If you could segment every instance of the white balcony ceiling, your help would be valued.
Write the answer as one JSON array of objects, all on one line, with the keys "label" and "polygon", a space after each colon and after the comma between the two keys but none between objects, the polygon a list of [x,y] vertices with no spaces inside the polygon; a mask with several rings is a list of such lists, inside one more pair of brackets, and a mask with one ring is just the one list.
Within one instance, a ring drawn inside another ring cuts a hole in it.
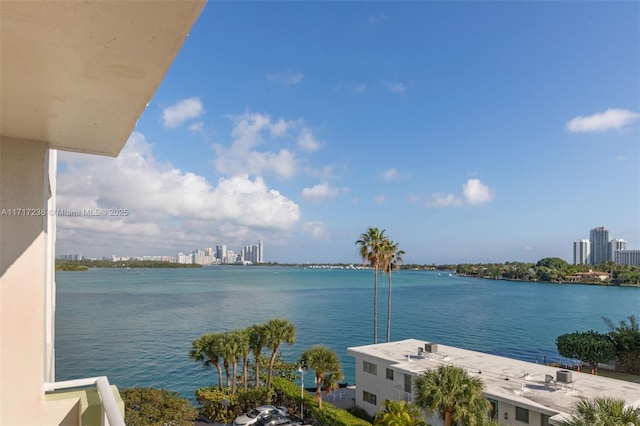
[{"label": "white balcony ceiling", "polygon": [[134,128],[136,122],[157,89],[204,6],[204,0],[172,1],[19,1],[1,0],[0,5],[0,132],[2,137],[44,141],[52,148],[114,156],[118,154]]}]

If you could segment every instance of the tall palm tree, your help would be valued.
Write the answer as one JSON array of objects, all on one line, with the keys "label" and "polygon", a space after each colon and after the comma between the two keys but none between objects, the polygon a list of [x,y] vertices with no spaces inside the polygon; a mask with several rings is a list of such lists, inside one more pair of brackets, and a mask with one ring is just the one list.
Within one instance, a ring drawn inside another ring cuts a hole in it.
[{"label": "tall palm tree", "polygon": [[490,409],[490,403],[483,397],[483,382],[478,378],[469,376],[462,368],[446,365],[433,370],[425,371],[424,375],[417,377],[414,385],[416,394],[415,403],[429,414],[436,412],[444,422],[445,426],[450,426],[459,422],[471,426],[485,423]]},{"label": "tall palm tree", "polygon": [[238,351],[237,355],[242,362],[243,377],[242,381],[244,390],[248,390],[248,356],[250,352],[249,342],[249,338],[250,328],[249,328],[236,331],[238,346]]},{"label": "tall palm tree", "polygon": [[613,425],[636,426],[640,426],[640,408],[634,408],[630,406],[626,406],[623,400],[612,398],[605,397],[599,398],[582,400],[576,404],[576,409],[572,418],[563,422],[562,425],[567,426],[609,426]]},{"label": "tall palm tree", "polygon": [[296,340],[296,326],[287,320],[279,318],[269,320],[264,326],[265,328],[266,345],[272,352],[269,364],[267,384],[267,388],[270,389],[272,380],[273,367],[278,349],[283,342],[293,346]]},{"label": "tall palm tree", "polygon": [[344,378],[340,361],[335,351],[323,345],[316,345],[302,353],[299,362],[303,368],[314,370],[317,384],[316,397],[319,405],[319,409],[322,409],[322,388],[324,387],[328,394],[338,387],[338,382]]},{"label": "tall palm tree", "polygon": [[391,400],[384,400],[384,409],[376,413],[374,424],[384,426],[426,426],[427,424],[424,420],[420,411],[419,407],[409,402],[402,400],[397,401]]},{"label": "tall palm tree", "polygon": [[219,389],[222,389],[222,372],[220,364],[221,350],[221,344],[222,334],[206,334],[192,342],[192,349],[190,350],[189,357],[198,362],[202,363],[204,367],[211,367],[212,365],[216,367],[218,373]]},{"label": "tall palm tree", "polygon": [[385,230],[380,231],[377,227],[370,227],[367,232],[360,235],[360,239],[355,242],[359,247],[359,255],[363,260],[363,264],[371,266],[374,274],[374,291],[373,310],[374,344],[377,344],[377,334],[378,330],[377,319],[377,288],[379,271],[382,265],[382,259],[381,255],[384,242],[387,238],[384,234]]},{"label": "tall palm tree", "polygon": [[252,354],[254,358],[255,366],[255,386],[258,387],[260,381],[259,377],[261,352],[263,348],[266,344],[266,337],[265,326],[262,324],[253,324],[249,329],[249,347]]},{"label": "tall palm tree", "polygon": [[398,244],[386,238],[382,246],[382,271],[388,275],[388,295],[387,318],[386,341],[390,343],[391,312],[392,302],[391,304],[392,288],[392,271],[399,269],[400,265],[403,261],[402,257],[405,253],[404,251],[399,249]]},{"label": "tall palm tree", "polygon": [[224,359],[225,370],[231,367],[231,374],[227,373],[227,387],[231,386],[231,392],[234,396],[236,392],[237,362],[240,351],[239,331],[235,330],[233,331],[224,333],[222,341],[222,348],[221,348]]}]

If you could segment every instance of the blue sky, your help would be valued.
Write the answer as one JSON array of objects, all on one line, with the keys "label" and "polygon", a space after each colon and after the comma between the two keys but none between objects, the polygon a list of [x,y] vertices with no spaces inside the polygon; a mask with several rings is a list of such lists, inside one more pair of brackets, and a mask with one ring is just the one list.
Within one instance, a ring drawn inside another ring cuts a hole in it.
[{"label": "blue sky", "polygon": [[222,244],[236,250],[264,239],[266,260],[281,262],[358,262],[355,240],[371,225],[381,228],[406,251],[405,263],[441,263],[535,261],[553,255],[572,261],[572,241],[588,237],[590,228],[606,226],[612,238],[627,239],[627,248],[640,250],[640,2],[209,2],[118,159],[63,153],[59,155],[58,208],[128,208],[130,216],[115,218],[58,218],[58,253],[81,253],[87,256],[169,255]]}]

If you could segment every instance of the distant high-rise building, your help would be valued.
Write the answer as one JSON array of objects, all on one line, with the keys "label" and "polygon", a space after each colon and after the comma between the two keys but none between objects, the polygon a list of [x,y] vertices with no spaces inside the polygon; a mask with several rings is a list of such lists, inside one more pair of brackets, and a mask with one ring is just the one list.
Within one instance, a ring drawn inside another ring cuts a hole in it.
[{"label": "distant high-rise building", "polygon": [[263,242],[262,240],[258,240],[257,255],[257,263],[264,263],[264,255]]},{"label": "distant high-rise building", "polygon": [[598,227],[591,229],[590,234],[591,256],[591,265],[598,265],[610,259],[609,252],[609,232],[606,228],[602,227]]},{"label": "distant high-rise building", "polygon": [[227,247],[226,245],[222,245],[220,246],[216,246],[216,253],[215,257],[219,263],[226,263],[227,253]]},{"label": "distant high-rise building", "polygon": [[616,251],[622,250],[626,250],[626,241],[622,239],[612,239],[609,243],[609,260],[616,262],[615,261],[615,257]]},{"label": "distant high-rise building", "polygon": [[625,265],[631,265],[640,266],[640,250],[619,250],[615,252],[614,262],[618,264]]},{"label": "distant high-rise building", "polygon": [[573,243],[573,265],[584,264],[590,264],[590,240],[586,239],[581,239]]}]

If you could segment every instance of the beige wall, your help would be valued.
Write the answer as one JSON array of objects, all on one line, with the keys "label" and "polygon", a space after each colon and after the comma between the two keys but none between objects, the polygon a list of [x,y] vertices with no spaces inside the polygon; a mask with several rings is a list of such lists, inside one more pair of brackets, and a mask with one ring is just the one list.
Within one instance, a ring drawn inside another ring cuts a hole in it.
[{"label": "beige wall", "polygon": [[13,209],[48,209],[47,203],[55,200],[55,173],[50,186],[48,170],[51,163],[55,169],[55,153],[51,158],[45,143],[4,138],[0,140],[0,379],[0,425],[59,424],[76,402],[68,401],[45,404],[43,386],[46,370],[45,356],[52,320],[49,316],[52,306],[47,306],[46,299],[54,291],[53,276],[53,248],[55,240],[54,220],[50,220],[48,215],[27,215],[21,210],[19,215],[13,215]]}]

